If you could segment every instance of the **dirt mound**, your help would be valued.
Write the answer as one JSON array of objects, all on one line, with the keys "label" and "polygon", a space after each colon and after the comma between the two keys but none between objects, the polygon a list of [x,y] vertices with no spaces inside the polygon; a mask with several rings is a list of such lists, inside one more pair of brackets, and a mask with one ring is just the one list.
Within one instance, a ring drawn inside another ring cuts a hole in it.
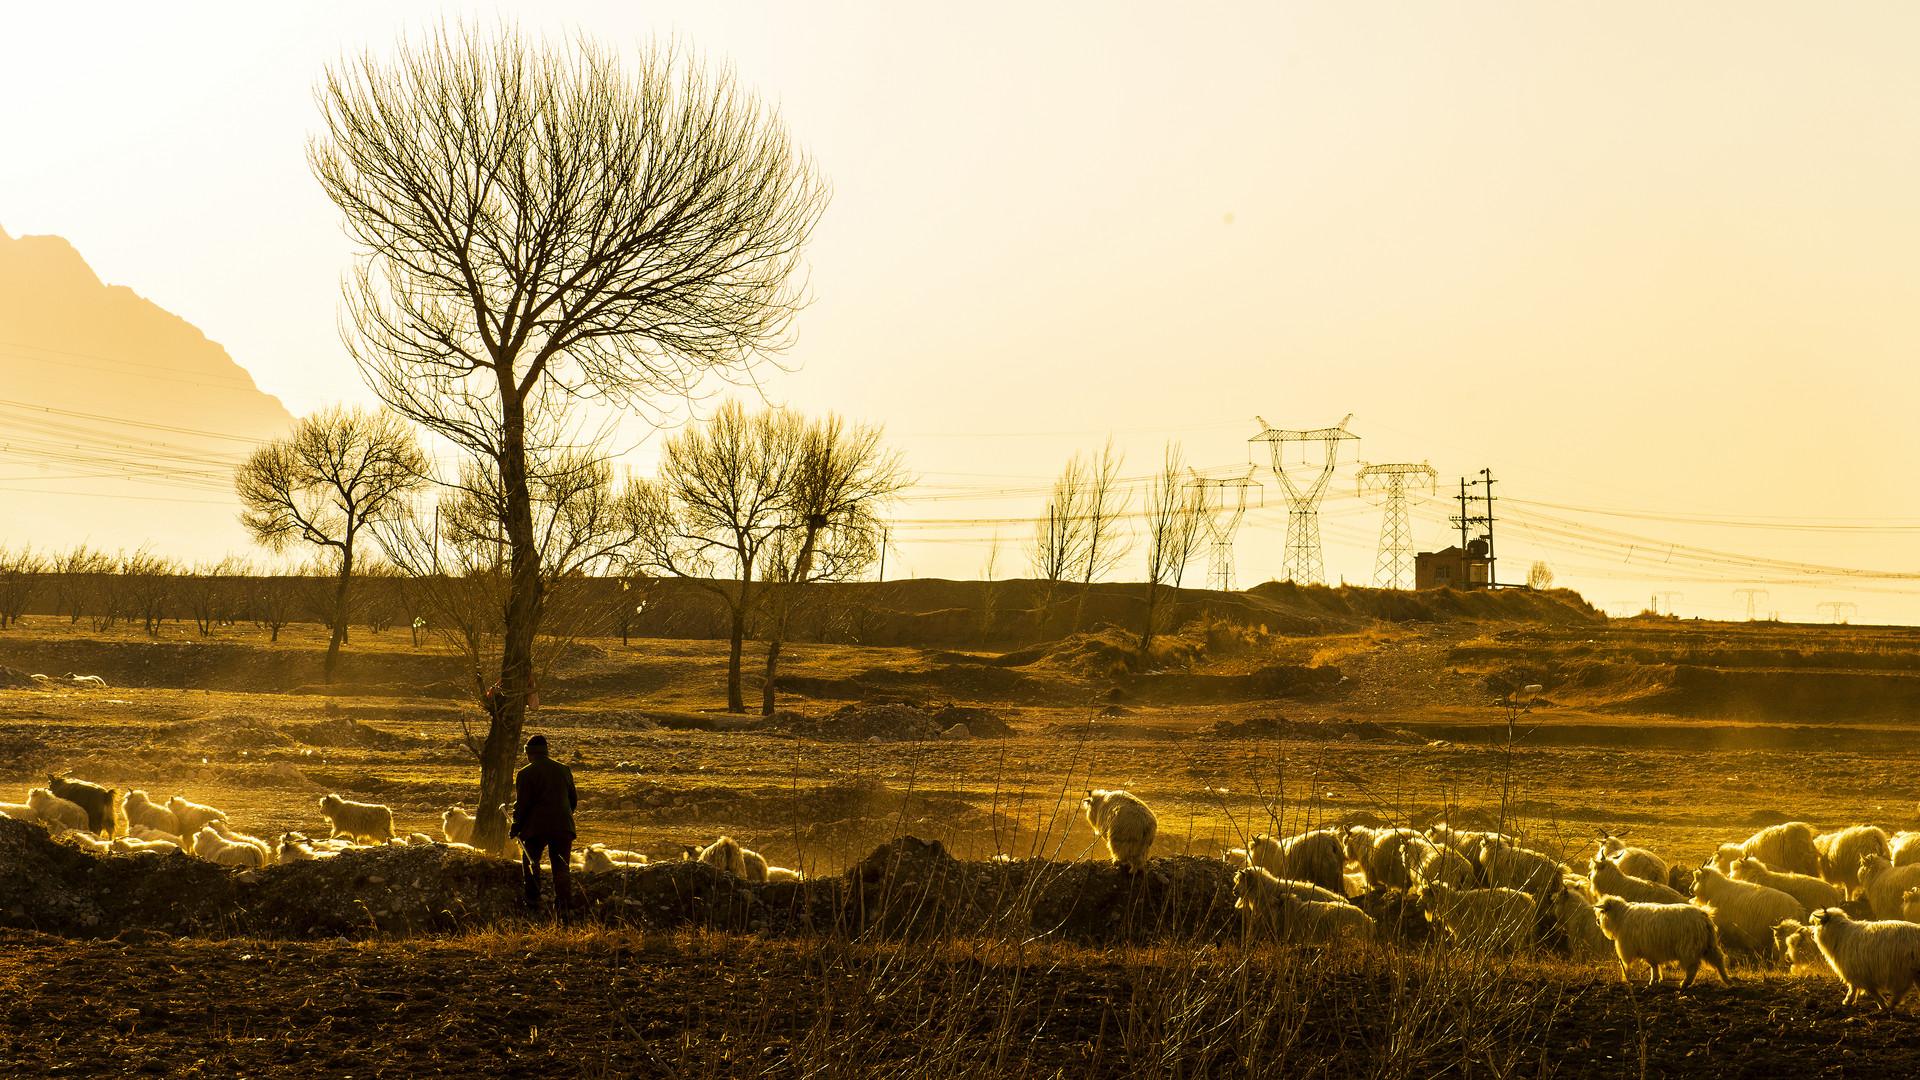
[{"label": "dirt mound", "polygon": [[1321,721],[1294,721],[1275,714],[1252,717],[1243,721],[1220,720],[1210,728],[1208,734],[1220,738],[1269,738],[1317,741],[1335,739],[1345,741],[1424,743],[1426,738],[1407,730],[1387,727],[1376,722],[1333,719]]},{"label": "dirt mound", "polygon": [[28,689],[37,688],[40,684],[31,678],[29,673],[0,664],[0,689]]},{"label": "dirt mound", "polygon": [[825,716],[810,717],[788,713],[781,726],[792,733],[823,741],[862,742],[875,738],[885,741],[921,741],[937,739],[944,726],[922,707],[901,702],[862,702],[844,706]]},{"label": "dirt mound", "polygon": [[378,750],[405,750],[433,744],[433,740],[392,732],[359,722],[355,717],[343,715],[317,721],[289,723],[283,726],[289,736],[308,746],[329,748],[344,747]]},{"label": "dirt mound", "polygon": [[179,722],[166,729],[166,735],[186,748],[209,750],[241,750],[254,751],[294,747],[298,745],[295,740],[271,724],[255,717],[224,714],[215,715]]}]

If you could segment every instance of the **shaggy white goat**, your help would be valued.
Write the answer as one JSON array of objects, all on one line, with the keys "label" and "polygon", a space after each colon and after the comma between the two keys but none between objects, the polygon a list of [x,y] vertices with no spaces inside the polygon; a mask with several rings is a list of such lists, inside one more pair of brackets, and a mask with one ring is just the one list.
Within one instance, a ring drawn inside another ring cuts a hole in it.
[{"label": "shaggy white goat", "polygon": [[1773,928],[1785,919],[1806,920],[1807,907],[1792,895],[1766,886],[1733,880],[1712,866],[1703,866],[1695,872],[1693,904],[1706,911],[1713,920],[1722,941],[1728,948],[1751,952],[1770,959],[1774,951]]},{"label": "shaggy white goat", "polygon": [[1873,853],[1863,857],[1860,873],[1861,893],[1867,901],[1874,918],[1884,920],[1904,918],[1903,898],[1906,891],[1920,884],[1920,864],[1896,866],[1886,858]]},{"label": "shaggy white goat", "polygon": [[182,850],[177,843],[163,840],[147,840],[129,836],[121,836],[113,839],[110,843],[112,852],[130,854],[146,852],[167,853]]},{"label": "shaggy white goat", "polygon": [[268,860],[266,853],[262,849],[251,844],[228,841],[209,824],[192,836],[192,853],[205,860],[221,865],[256,868],[265,866]]},{"label": "shaggy white goat", "polygon": [[1566,940],[1570,956],[1577,960],[1593,960],[1613,954],[1613,945],[1601,929],[1593,898],[1588,895],[1589,890],[1583,890],[1572,883],[1585,880],[1576,876],[1551,898],[1549,906],[1556,923]]},{"label": "shaggy white goat", "polygon": [[648,862],[647,856],[638,852],[608,848],[604,845],[596,843],[587,848],[583,854],[582,869],[592,872],[606,872],[622,866],[645,866]]},{"label": "shaggy white goat", "polygon": [[1341,898],[1330,900],[1302,899],[1296,888],[1318,889],[1310,884],[1279,879],[1261,867],[1246,867],[1234,875],[1235,908],[1242,911],[1246,926],[1290,941],[1323,942],[1345,935],[1366,939],[1372,937],[1374,925],[1370,917]]},{"label": "shaggy white goat", "polygon": [[471,845],[476,823],[476,817],[459,807],[449,807],[441,816],[443,835],[448,842]]},{"label": "shaggy white goat", "polygon": [[1833,975],[1833,969],[1819,949],[1812,928],[1794,920],[1785,920],[1774,928],[1775,953],[1787,961],[1791,973]]},{"label": "shaggy white goat", "polygon": [[1685,903],[1687,898],[1664,884],[1624,873],[1617,857],[1596,852],[1596,857],[1590,864],[1592,885],[1597,894],[1618,896],[1631,902],[1672,904]]},{"label": "shaggy white goat", "polygon": [[1643,847],[1629,846],[1620,838],[1602,833],[1597,854],[1611,857],[1625,874],[1648,881],[1663,884],[1667,883],[1669,871],[1667,863],[1655,853]]},{"label": "shaggy white goat", "polygon": [[1848,988],[1842,1004],[1850,1004],[1863,995],[1871,996],[1888,1012],[1896,1007],[1920,977],[1920,925],[1898,920],[1855,922],[1837,907],[1816,912],[1811,919],[1815,939],[1823,955]]},{"label": "shaggy white goat", "polygon": [[1531,944],[1537,904],[1534,897],[1525,891],[1508,888],[1495,888],[1456,890],[1444,884],[1435,884],[1422,889],[1418,895],[1420,905],[1428,920],[1456,945],[1476,950],[1511,951]]},{"label": "shaggy white goat", "polygon": [[1278,878],[1310,882],[1329,892],[1340,894],[1344,887],[1344,870],[1347,856],[1340,835],[1331,829],[1318,829],[1287,837],[1260,835],[1252,839],[1246,852],[1246,863],[1266,870]]},{"label": "shaggy white goat", "polygon": [[385,805],[350,801],[331,793],[319,800],[321,812],[330,822],[332,836],[353,838],[370,843],[381,843],[394,838],[392,811]]},{"label": "shaggy white goat", "polygon": [[213,807],[192,802],[180,796],[174,796],[167,801],[167,809],[175,815],[178,835],[187,836],[194,834],[207,825],[215,821],[225,821],[228,816],[225,812]]},{"label": "shaggy white goat", "polygon": [[178,836],[181,829],[181,823],[173,812],[163,805],[155,803],[145,790],[131,790],[125,795],[122,804],[122,810],[130,829],[141,827],[158,830]]},{"label": "shaggy white goat", "polygon": [[1662,965],[1671,963],[1679,966],[1684,974],[1681,989],[1691,987],[1703,962],[1712,967],[1723,983],[1732,984],[1715,924],[1706,912],[1687,904],[1634,903],[1619,897],[1605,897],[1594,907],[1603,933],[1613,942],[1624,983],[1631,981],[1631,965],[1644,961],[1649,967],[1649,987],[1660,982]]},{"label": "shaggy white goat", "polygon": [[1402,852],[1412,842],[1429,843],[1423,834],[1410,828],[1377,828],[1353,825],[1346,833],[1345,850],[1347,856],[1359,866],[1370,888],[1381,890],[1407,890],[1413,886],[1408,863]]},{"label": "shaggy white goat", "polygon": [[1760,830],[1739,845],[1745,857],[1757,858],[1772,869],[1814,876],[1818,876],[1820,868],[1820,855],[1813,826],[1804,822],[1788,822]]},{"label": "shaggy white goat", "polygon": [[1893,835],[1889,840],[1890,856],[1896,867],[1920,863],[1920,831],[1900,831]]},{"label": "shaggy white goat", "polygon": [[1563,866],[1549,855],[1503,841],[1487,840],[1482,842],[1480,863],[1487,887],[1515,889],[1539,896],[1547,895],[1558,885],[1563,873]]},{"label": "shaggy white goat", "polygon": [[1415,838],[1401,848],[1402,856],[1407,865],[1408,875],[1415,888],[1437,883],[1444,883],[1458,889],[1473,888],[1477,883],[1477,872],[1473,864],[1463,855],[1451,848],[1437,845],[1423,838]]},{"label": "shaggy white goat", "polygon": [[1758,859],[1746,858],[1734,864],[1730,876],[1735,880],[1770,887],[1793,896],[1810,911],[1841,905],[1847,899],[1841,886],[1819,878],[1770,870]]},{"label": "shaggy white goat", "polygon": [[[1849,898],[1859,890],[1859,871],[1862,859],[1869,853],[1891,858],[1892,852],[1887,832],[1877,826],[1857,825],[1816,836],[1814,841],[1819,860],[1815,875],[1842,888],[1842,899]],[[1829,904],[1809,905],[1814,907],[1837,906],[1840,900]]]},{"label": "shaggy white goat", "polygon": [[1085,819],[1097,835],[1104,840],[1114,862],[1133,872],[1144,872],[1157,832],[1157,818],[1144,802],[1126,790],[1091,790],[1081,804]]},{"label": "shaggy white goat", "polygon": [[254,847],[261,851],[267,863],[273,862],[274,846],[261,838],[239,832],[233,829],[224,821],[215,821],[206,826],[213,830],[224,840],[230,843],[246,844]]},{"label": "shaggy white goat", "polygon": [[41,820],[50,824],[57,823],[65,828],[85,830],[88,824],[88,816],[85,810],[77,804],[57,796],[45,788],[32,788],[26,803]]}]

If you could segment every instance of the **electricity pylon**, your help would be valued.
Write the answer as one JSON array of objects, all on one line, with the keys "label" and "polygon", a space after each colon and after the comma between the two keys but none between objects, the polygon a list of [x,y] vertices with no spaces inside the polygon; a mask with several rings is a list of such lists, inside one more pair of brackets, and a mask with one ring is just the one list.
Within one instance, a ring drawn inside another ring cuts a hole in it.
[{"label": "electricity pylon", "polygon": [[1732,591],[1737,598],[1744,598],[1746,602],[1747,621],[1754,621],[1758,604],[1766,602],[1770,595],[1768,590],[1757,588],[1741,588]]},{"label": "electricity pylon", "polygon": [[1829,612],[1833,623],[1838,624],[1845,624],[1857,611],[1857,606],[1854,602],[1836,601],[1826,601],[1818,604],[1817,609]]},{"label": "electricity pylon", "polygon": [[1665,601],[1665,614],[1669,616],[1676,616],[1676,602],[1684,598],[1684,593],[1670,590],[1655,593],[1656,602],[1653,606],[1656,614],[1661,614],[1660,599]]},{"label": "electricity pylon", "polygon": [[1209,555],[1208,588],[1227,593],[1235,588],[1233,537],[1246,512],[1249,488],[1261,495],[1261,484],[1251,476],[1256,466],[1250,465],[1245,476],[1224,478],[1206,478],[1189,468],[1193,478],[1186,484],[1200,513],[1202,526],[1206,533]]},{"label": "electricity pylon", "polygon": [[[1303,584],[1323,584],[1324,572],[1318,516],[1319,506],[1335,469],[1340,442],[1358,438],[1345,430],[1351,413],[1336,427],[1308,430],[1276,430],[1256,415],[1263,430],[1248,441],[1268,443],[1272,468],[1288,500],[1288,524],[1281,579]],[[1301,459],[1289,474],[1284,448],[1294,444],[1301,445]],[[1320,460],[1315,463],[1310,445],[1320,443]]]},{"label": "electricity pylon", "polygon": [[1424,486],[1430,495],[1435,489],[1438,473],[1425,462],[1418,464],[1363,464],[1358,473],[1357,492],[1360,496],[1378,495],[1383,497],[1384,509],[1374,580],[1376,587],[1387,589],[1412,589],[1415,584],[1415,565],[1413,536],[1407,509],[1407,493],[1409,486]]}]

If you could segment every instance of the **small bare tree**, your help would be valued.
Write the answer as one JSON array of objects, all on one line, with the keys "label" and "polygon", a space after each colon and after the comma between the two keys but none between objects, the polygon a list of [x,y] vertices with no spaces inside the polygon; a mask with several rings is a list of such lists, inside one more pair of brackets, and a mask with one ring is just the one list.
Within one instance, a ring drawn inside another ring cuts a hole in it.
[{"label": "small bare tree", "polygon": [[323,681],[331,683],[348,628],[357,542],[364,529],[398,509],[400,498],[424,483],[427,461],[404,423],[391,413],[335,407],[301,419],[289,437],[258,448],[236,472],[235,487],[243,505],[242,524],[260,543],[279,553],[298,541],[313,545],[330,556],[336,582],[327,617],[331,632],[323,669]]},{"label": "small bare tree", "polygon": [[329,70],[321,93],[324,133],[309,146],[311,167],[363,253],[346,291],[350,348],[371,387],[389,406],[450,439],[495,473],[504,500],[508,589],[503,607],[502,706],[492,718],[482,762],[477,835],[482,846],[498,846],[506,831],[497,806],[509,798],[542,615],[542,562],[526,428],[541,404],[560,397],[595,398],[638,411],[674,406],[712,374],[737,372],[782,346],[801,297],[789,283],[827,194],[776,118],[732,81],[673,51],[648,50],[630,72],[610,52],[581,37],[571,48],[532,43],[517,33],[444,28],[420,42],[402,42],[391,60],[372,53]]},{"label": "small bare tree", "polygon": [[14,551],[0,548],[0,630],[19,621],[38,592],[49,567],[46,559],[34,553],[29,545]]},{"label": "small bare tree", "polygon": [[1046,509],[1044,520],[1038,521],[1029,556],[1036,576],[1047,583],[1046,597],[1050,600],[1054,590],[1061,582],[1072,580],[1085,561],[1087,542],[1084,508],[1089,484],[1085,463],[1077,453],[1071,458],[1054,484]]},{"label": "small bare tree", "polygon": [[1528,573],[1528,587],[1535,590],[1545,590],[1551,588],[1554,580],[1554,574],[1549,565],[1544,561],[1536,560],[1531,566]]},{"label": "small bare tree", "polygon": [[1110,572],[1127,553],[1126,538],[1120,528],[1130,498],[1120,476],[1123,458],[1109,438],[1098,455],[1092,458],[1084,471],[1086,483],[1083,505],[1085,546],[1081,574],[1082,589],[1075,619],[1075,629],[1084,627],[1085,608],[1092,583]]},{"label": "small bare tree", "polygon": [[798,415],[770,408],[750,416],[737,401],[724,402],[709,422],[684,429],[663,446],[659,481],[635,486],[629,507],[640,539],[633,554],[637,568],[684,578],[714,594],[726,606],[729,622],[728,710],[745,712],[742,682],[742,655],[749,619],[758,596],[756,576],[769,547],[786,523],[793,477],[798,468],[806,433]]},{"label": "small bare tree", "polygon": [[277,643],[280,632],[294,621],[304,584],[294,578],[292,569],[268,567],[254,572],[249,576],[249,605],[251,617],[257,626],[269,630],[271,642]]},{"label": "small bare tree", "polygon": [[1151,480],[1146,509],[1146,602],[1140,645],[1141,663],[1150,662],[1160,592],[1165,587],[1177,589],[1198,542],[1204,511],[1196,490],[1184,483],[1183,455],[1178,444],[1170,442],[1164,450],[1162,468]]},{"label": "small bare tree", "polygon": [[808,424],[799,442],[798,459],[789,473],[779,529],[765,549],[763,577],[768,585],[760,621],[767,647],[762,700],[762,715],[773,716],[778,667],[793,608],[803,587],[816,582],[854,580],[876,561],[884,538],[878,510],[910,482],[897,454],[882,447],[880,428],[848,424],[835,414]]},{"label": "small bare tree", "polygon": [[136,617],[141,620],[144,632],[149,636],[157,636],[161,623],[176,602],[180,585],[179,578],[185,569],[172,560],[142,549],[121,559],[117,576],[123,585],[126,606],[124,610],[129,621]]},{"label": "small bare tree", "polygon": [[215,628],[230,621],[230,610],[234,605],[233,580],[242,570],[237,560],[231,557],[218,562],[200,563],[184,576],[180,584],[186,607],[194,622],[196,630],[201,637],[212,637]]}]

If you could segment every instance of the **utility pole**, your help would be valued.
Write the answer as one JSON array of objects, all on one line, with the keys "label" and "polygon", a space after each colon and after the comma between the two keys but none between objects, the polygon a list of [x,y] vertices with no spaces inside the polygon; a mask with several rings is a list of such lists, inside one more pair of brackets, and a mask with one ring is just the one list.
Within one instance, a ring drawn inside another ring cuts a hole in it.
[{"label": "utility pole", "polygon": [[1202,524],[1207,536],[1209,555],[1208,587],[1214,591],[1229,592],[1235,589],[1233,537],[1246,512],[1249,489],[1263,495],[1260,483],[1251,477],[1257,466],[1250,465],[1244,477],[1206,478],[1189,468],[1192,478],[1186,485],[1200,510]]},{"label": "utility pole", "polygon": [[[1473,481],[1461,477],[1457,499],[1461,511],[1451,519],[1460,531],[1460,547],[1463,553],[1471,553],[1470,528],[1480,525],[1484,530],[1478,538],[1485,546],[1484,556],[1487,564],[1487,580],[1484,585],[1489,589],[1498,589],[1494,542],[1494,526],[1495,520],[1493,486],[1495,481],[1489,468],[1480,469],[1481,479]],[[1480,494],[1472,493],[1477,488]]]},{"label": "utility pole", "polygon": [[1375,571],[1374,586],[1386,589],[1412,589],[1415,583],[1414,544],[1407,509],[1407,491],[1409,483],[1424,487],[1432,494],[1437,473],[1425,462],[1418,464],[1387,464],[1361,465],[1357,480],[1357,491],[1361,496],[1382,495],[1384,511]]},{"label": "utility pole", "polygon": [[[1340,442],[1358,438],[1345,430],[1351,414],[1335,427],[1307,430],[1286,430],[1271,428],[1261,417],[1254,417],[1263,429],[1248,442],[1266,442],[1269,446],[1271,465],[1288,501],[1288,526],[1283,565],[1283,579],[1303,584],[1324,584],[1324,571],[1318,515],[1319,506],[1335,469]],[[1284,451],[1289,444],[1302,444],[1302,459],[1289,474]],[[1320,461],[1314,463],[1305,449],[1307,444],[1320,443]]]},{"label": "utility pole", "polygon": [[1857,606],[1854,602],[1838,601],[1826,601],[1818,604],[1817,608],[1830,614],[1832,623],[1839,625],[1846,624],[1857,611]]},{"label": "utility pole", "polygon": [[1741,588],[1732,591],[1735,597],[1745,599],[1747,621],[1754,621],[1758,604],[1766,602],[1770,595],[1768,590],[1759,588]]},{"label": "utility pole", "polygon": [[885,567],[887,550],[890,536],[890,527],[884,523],[881,527],[882,531],[882,541],[880,547],[877,578],[877,582],[885,582]]},{"label": "utility pole", "polygon": [[[1664,600],[1666,609],[1664,613],[1670,616],[1676,615],[1675,606],[1676,602],[1684,598],[1684,593],[1677,591],[1662,591],[1655,594],[1656,598]],[[1657,604],[1655,613],[1660,613]]]}]

